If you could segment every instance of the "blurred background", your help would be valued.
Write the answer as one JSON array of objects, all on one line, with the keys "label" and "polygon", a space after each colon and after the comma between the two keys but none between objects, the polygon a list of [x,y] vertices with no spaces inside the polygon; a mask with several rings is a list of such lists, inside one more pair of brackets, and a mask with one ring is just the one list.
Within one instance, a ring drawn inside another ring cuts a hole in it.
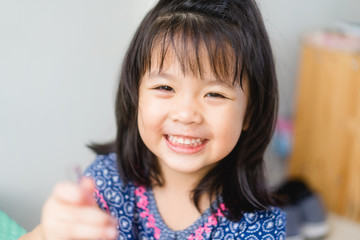
[{"label": "blurred background", "polygon": [[[74,169],[78,165],[83,169],[94,159],[94,155],[85,145],[93,141],[100,142],[114,139],[115,134],[114,103],[117,81],[123,57],[133,33],[146,12],[154,5],[154,0],[119,1],[77,0],[48,1],[43,0],[0,0],[0,167],[0,208],[27,230],[34,228],[40,221],[41,208],[56,183],[63,180],[70,180]],[[285,135],[282,139],[284,145],[278,145],[268,151],[268,170],[272,185],[278,184],[287,176],[292,146],[292,131],[297,110],[297,97],[302,93],[298,90],[304,34],[333,28],[344,22],[360,22],[360,0],[257,0],[265,21],[272,44],[276,62],[280,94],[280,116],[285,122]],[[301,175],[301,171],[294,166],[292,171],[294,175]],[[355,121],[355,128],[359,127]]]}]

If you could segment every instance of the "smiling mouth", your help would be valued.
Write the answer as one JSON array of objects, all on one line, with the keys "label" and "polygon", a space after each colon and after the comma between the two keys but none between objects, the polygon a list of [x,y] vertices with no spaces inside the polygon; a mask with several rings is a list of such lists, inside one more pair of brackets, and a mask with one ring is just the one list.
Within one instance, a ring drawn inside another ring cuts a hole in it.
[{"label": "smiling mouth", "polygon": [[206,139],[200,138],[196,138],[184,136],[172,135],[165,135],[166,138],[172,145],[181,147],[194,148],[204,145],[207,141]]}]

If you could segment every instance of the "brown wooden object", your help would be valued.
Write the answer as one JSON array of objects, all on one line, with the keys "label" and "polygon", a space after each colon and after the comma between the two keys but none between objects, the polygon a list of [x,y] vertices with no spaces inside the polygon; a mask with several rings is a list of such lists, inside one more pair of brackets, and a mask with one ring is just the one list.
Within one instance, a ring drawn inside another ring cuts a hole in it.
[{"label": "brown wooden object", "polygon": [[294,123],[294,146],[289,165],[289,172],[291,176],[304,178],[314,190],[321,195],[327,208],[332,211],[360,221],[360,51],[354,51],[323,47],[305,41],[302,48],[297,95],[297,101]]}]

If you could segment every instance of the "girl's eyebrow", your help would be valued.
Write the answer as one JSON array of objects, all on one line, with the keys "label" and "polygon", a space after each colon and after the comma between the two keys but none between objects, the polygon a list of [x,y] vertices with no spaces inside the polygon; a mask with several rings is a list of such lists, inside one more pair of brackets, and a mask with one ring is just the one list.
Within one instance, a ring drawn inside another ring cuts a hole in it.
[{"label": "girl's eyebrow", "polygon": [[219,85],[223,87],[232,89],[234,86],[228,81],[221,81],[218,79],[212,79],[214,80],[209,80],[207,84],[211,86],[215,85]]},{"label": "girl's eyebrow", "polygon": [[167,73],[162,71],[161,72],[157,71],[152,71],[151,73],[150,71],[149,78],[149,79],[157,77],[159,77],[171,80],[175,80],[176,78],[176,76],[172,74]]},{"label": "girl's eyebrow", "polygon": [[[234,86],[228,81],[220,81],[219,79],[213,78],[209,79],[205,78],[203,80],[207,82],[205,83],[209,86],[214,86],[219,85],[223,87],[232,89]],[[170,73],[154,71],[149,73],[149,79],[159,77],[170,80],[171,81],[176,81],[177,77],[178,79],[177,75],[174,75]]]}]

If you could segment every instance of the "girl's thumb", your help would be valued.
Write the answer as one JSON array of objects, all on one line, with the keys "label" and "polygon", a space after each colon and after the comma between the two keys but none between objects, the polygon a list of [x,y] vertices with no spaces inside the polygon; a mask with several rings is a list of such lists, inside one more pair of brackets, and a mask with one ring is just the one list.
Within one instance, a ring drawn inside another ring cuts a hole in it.
[{"label": "girl's thumb", "polygon": [[83,177],[80,181],[79,185],[83,195],[82,194],[83,199],[82,199],[84,204],[89,205],[96,205],[95,198],[94,199],[95,188],[95,184],[93,179],[87,177]]}]

